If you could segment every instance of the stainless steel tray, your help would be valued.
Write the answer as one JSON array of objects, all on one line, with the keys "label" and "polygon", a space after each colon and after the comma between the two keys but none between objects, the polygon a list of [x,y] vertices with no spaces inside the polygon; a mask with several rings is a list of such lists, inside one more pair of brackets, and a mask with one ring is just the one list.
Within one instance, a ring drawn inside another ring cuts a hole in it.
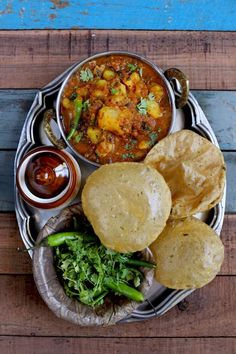
[{"label": "stainless steel tray", "polygon": [[[20,138],[16,154],[14,166],[14,174],[22,157],[30,150],[35,147],[42,145],[51,145],[42,128],[42,120],[45,109],[54,107],[57,94],[64,79],[76,64],[75,64],[63,73],[37,93],[25,121]],[[176,290],[168,289],[155,282],[151,288],[146,300],[130,315],[122,320],[122,322],[127,322],[143,320],[162,315],[194,291],[195,290]],[[27,205],[20,197],[15,184],[15,208],[20,234],[24,243],[27,248],[33,246],[36,238],[39,231],[50,217],[56,215],[60,211],[44,211],[33,208]],[[193,130],[208,139],[218,147],[218,143],[214,133],[208,121],[194,96],[190,93],[187,105],[182,109],[177,111],[177,115],[174,130],[176,131],[185,128]],[[226,188],[225,189],[223,199],[210,212],[204,213],[200,213],[196,216],[203,220],[215,230],[218,235],[220,235],[224,217]],[[96,168],[79,159],[82,175],[82,186],[90,173],[96,169]],[[180,96],[180,89],[177,82],[173,82],[173,86],[176,96]],[[73,152],[68,148],[67,150],[73,155]],[[32,251],[28,252],[32,257]]]}]

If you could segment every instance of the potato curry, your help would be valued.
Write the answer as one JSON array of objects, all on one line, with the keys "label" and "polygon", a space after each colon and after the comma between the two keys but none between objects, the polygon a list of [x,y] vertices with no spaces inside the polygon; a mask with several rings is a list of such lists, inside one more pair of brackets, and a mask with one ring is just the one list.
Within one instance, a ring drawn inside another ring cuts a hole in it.
[{"label": "potato curry", "polygon": [[68,140],[77,152],[89,160],[101,164],[123,161],[139,161],[143,159],[154,144],[168,134],[171,122],[171,107],[169,97],[162,78],[147,64],[132,57],[121,55],[113,55],[99,58],[89,62],[71,76],[63,92],[61,102],[61,113],[65,132]]}]

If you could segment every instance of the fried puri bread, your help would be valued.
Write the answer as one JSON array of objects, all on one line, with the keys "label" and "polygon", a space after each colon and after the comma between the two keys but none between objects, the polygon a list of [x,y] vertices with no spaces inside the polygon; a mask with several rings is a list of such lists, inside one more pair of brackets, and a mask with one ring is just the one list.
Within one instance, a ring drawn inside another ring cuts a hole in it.
[{"label": "fried puri bread", "polygon": [[163,177],[154,169],[142,163],[128,162],[124,162],[102,166],[90,175],[86,183],[82,193],[82,204],[84,212],[93,227],[95,232],[105,246],[119,252],[133,252],[142,250],[151,244],[158,236],[165,226],[170,213],[171,205],[171,196],[170,191]]},{"label": "fried puri bread", "polygon": [[163,175],[171,191],[172,201],[172,205],[171,218],[181,218],[190,216],[196,213],[208,210],[215,206],[221,199],[224,191],[226,171],[223,155],[219,148],[206,139],[195,133],[189,130],[182,130],[168,136],[154,146],[145,159],[146,164],[154,168]]},{"label": "fried puri bread", "polygon": [[157,265],[155,276],[156,280],[161,284],[169,288],[178,289],[199,288],[210,282],[220,270],[224,256],[224,247],[220,239],[213,229],[203,222],[193,217],[180,220],[169,220],[166,226],[160,235],[150,247]]}]

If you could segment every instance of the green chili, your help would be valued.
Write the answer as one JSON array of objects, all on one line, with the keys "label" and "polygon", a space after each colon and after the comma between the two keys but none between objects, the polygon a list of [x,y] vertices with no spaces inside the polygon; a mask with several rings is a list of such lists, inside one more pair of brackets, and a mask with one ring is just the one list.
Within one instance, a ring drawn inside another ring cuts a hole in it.
[{"label": "green chili", "polygon": [[62,232],[50,235],[43,239],[36,247],[39,246],[45,246],[54,247],[59,246],[65,243],[66,241],[71,240],[75,240],[79,238],[79,237],[84,239],[83,240],[88,242],[95,241],[96,241],[95,237],[93,236],[88,236],[81,233],[77,231],[71,231],[67,232]]},{"label": "green chili", "polygon": [[127,259],[125,263],[129,265],[135,265],[141,267],[152,268],[156,268],[156,264],[140,260],[130,258],[128,259]]},{"label": "green chili", "polygon": [[117,282],[112,279],[108,279],[105,279],[105,283],[106,287],[110,289],[115,292],[125,296],[130,299],[135,301],[140,302],[144,301],[144,297],[142,293],[139,291],[121,282]]},{"label": "green chili", "polygon": [[83,104],[82,99],[78,98],[77,97],[74,101],[75,109],[75,117],[70,131],[67,137],[67,140],[70,140],[72,138],[76,131],[80,119],[83,106]]}]

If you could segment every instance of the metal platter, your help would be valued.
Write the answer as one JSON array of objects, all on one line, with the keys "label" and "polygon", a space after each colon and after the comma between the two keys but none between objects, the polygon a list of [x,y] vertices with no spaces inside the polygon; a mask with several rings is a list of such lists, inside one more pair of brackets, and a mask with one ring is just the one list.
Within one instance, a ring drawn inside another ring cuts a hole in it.
[{"label": "metal platter", "polygon": [[[56,98],[63,81],[71,70],[78,64],[76,63],[37,93],[25,121],[20,138],[16,154],[14,166],[14,173],[15,173],[21,159],[30,149],[43,145],[51,145],[42,128],[43,115],[46,109],[55,107]],[[168,289],[155,282],[154,283],[144,302],[130,315],[120,322],[128,322],[144,320],[157,316],[162,315],[189,295],[195,290],[176,290]],[[58,214],[59,210],[50,211],[45,211],[33,208],[26,204],[21,198],[17,190],[15,182],[14,188],[15,190],[15,208],[20,234],[25,245],[28,248],[33,246],[39,232],[49,218]],[[174,131],[180,130],[185,128],[193,130],[208,139],[218,147],[218,143],[214,133],[208,121],[194,96],[190,92],[187,104],[183,109],[177,110],[176,123],[175,121]],[[203,220],[220,235],[224,217],[226,188],[225,187],[224,195],[220,203],[207,213],[200,213],[195,216]],[[77,158],[81,169],[82,177],[82,188],[88,175],[97,168]],[[176,96],[180,96],[180,88],[177,81],[173,81],[173,88]],[[73,156],[73,152],[68,148],[67,149]],[[57,127],[55,122],[54,130],[56,131]],[[32,257],[32,251],[28,252]],[[80,195],[77,198],[79,202]]]}]

